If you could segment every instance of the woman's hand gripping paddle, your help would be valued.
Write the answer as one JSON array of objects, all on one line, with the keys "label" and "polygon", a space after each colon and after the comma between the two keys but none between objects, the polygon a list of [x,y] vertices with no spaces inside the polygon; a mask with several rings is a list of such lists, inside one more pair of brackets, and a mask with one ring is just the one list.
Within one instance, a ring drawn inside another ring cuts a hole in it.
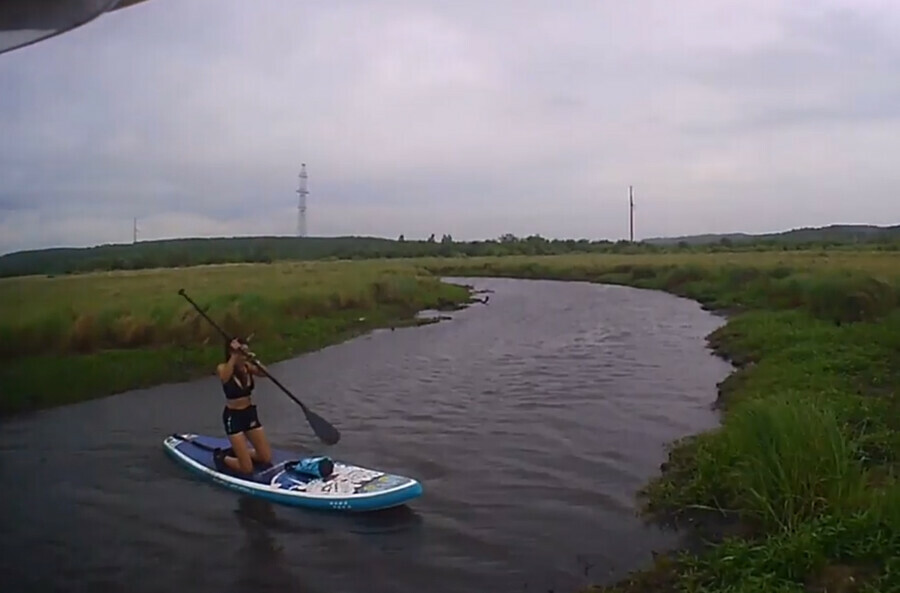
[{"label": "woman's hand gripping paddle", "polygon": [[[340,433],[336,428],[323,418],[308,408],[274,377],[270,373],[255,356],[251,356],[252,362],[261,368],[270,379],[287,395],[296,403],[301,407],[311,428],[320,440],[326,444],[331,445],[336,444],[340,438]],[[227,334],[188,296],[182,287],[178,292],[221,334],[226,341],[230,342],[232,337]]]}]

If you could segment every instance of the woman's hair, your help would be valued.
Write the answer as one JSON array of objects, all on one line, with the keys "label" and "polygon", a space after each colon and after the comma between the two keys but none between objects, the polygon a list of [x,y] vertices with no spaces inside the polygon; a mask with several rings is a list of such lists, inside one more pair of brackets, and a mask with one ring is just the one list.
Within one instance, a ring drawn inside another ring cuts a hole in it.
[{"label": "woman's hair", "polygon": [[[224,361],[227,362],[231,358],[232,352],[230,344],[232,340],[228,340],[224,342]],[[248,342],[243,338],[237,337],[236,339],[239,343],[246,346]]]}]

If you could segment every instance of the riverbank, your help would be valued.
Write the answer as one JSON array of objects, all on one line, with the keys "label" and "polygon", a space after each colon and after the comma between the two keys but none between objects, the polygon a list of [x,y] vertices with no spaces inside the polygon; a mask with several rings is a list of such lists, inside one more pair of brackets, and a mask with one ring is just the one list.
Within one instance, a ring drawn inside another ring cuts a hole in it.
[{"label": "riverbank", "polygon": [[330,345],[378,328],[415,324],[417,312],[428,309],[445,310],[463,306],[471,299],[467,288],[444,283],[408,265],[377,261],[223,265],[49,277],[31,277],[0,280],[0,416],[66,404],[166,382],[185,380],[211,373],[222,356],[221,338],[177,292],[181,287],[227,331],[246,336],[252,334],[251,346],[262,361],[274,362]]},{"label": "riverbank", "polygon": [[724,417],[721,428],[673,443],[666,463],[641,493],[641,510],[648,519],[688,527],[702,544],[691,549],[657,556],[651,567],[619,583],[591,588],[591,592],[727,591],[731,592],[900,591],[900,260],[897,255],[872,253],[834,254],[823,252],[794,254],[726,254],[694,256],[613,258],[577,256],[432,260],[421,265],[439,275],[498,276],[603,282],[662,290],[699,301],[709,310],[728,313],[728,323],[708,337],[711,347],[738,367],[719,387]]},{"label": "riverbank", "polygon": [[[403,320],[408,323],[419,310],[455,308],[471,298],[466,288],[439,283],[438,276],[490,276],[593,281],[662,290],[696,300],[712,311],[728,312],[730,321],[710,337],[710,345],[740,368],[722,384],[723,428],[675,442],[662,472],[643,489],[643,509],[649,518],[703,526],[698,532],[718,545],[660,557],[652,568],[625,581],[596,591],[900,591],[900,485],[900,394],[900,256],[891,252],[809,252],[471,258],[284,264],[232,265],[0,281],[0,401],[7,412],[61,404],[133,388],[210,373],[222,353],[219,338],[176,292],[182,287],[230,331],[254,334],[253,347],[263,360],[272,362]],[[716,541],[723,532],[733,539]]]}]

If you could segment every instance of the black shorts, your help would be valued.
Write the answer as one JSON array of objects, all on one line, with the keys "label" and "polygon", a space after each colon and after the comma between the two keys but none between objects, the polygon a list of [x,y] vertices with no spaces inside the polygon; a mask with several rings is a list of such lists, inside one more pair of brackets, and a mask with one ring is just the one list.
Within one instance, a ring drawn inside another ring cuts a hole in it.
[{"label": "black shorts", "polygon": [[243,409],[233,409],[226,406],[223,411],[222,419],[226,434],[231,435],[239,434],[262,426],[258,417],[256,405],[251,405]]}]

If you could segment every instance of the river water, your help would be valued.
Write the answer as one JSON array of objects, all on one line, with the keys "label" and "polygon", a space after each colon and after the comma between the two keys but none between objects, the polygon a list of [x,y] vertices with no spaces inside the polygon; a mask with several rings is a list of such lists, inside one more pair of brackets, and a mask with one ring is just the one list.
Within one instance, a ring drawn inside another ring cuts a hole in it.
[{"label": "river water", "polygon": [[[609,582],[650,563],[651,551],[677,546],[677,535],[643,525],[635,515],[635,492],[660,468],[668,441],[715,426],[715,385],[731,368],[706,350],[704,337],[723,322],[693,302],[657,292],[581,283],[500,279],[455,279],[493,292],[488,303],[453,313],[452,320],[417,328],[383,330],[269,367],[277,378],[342,431],[342,442],[326,451],[334,457],[421,479],[426,493],[407,507],[370,515],[340,516],[282,507],[247,498],[194,478],[163,454],[161,439],[174,431],[220,434],[221,391],[214,377],[137,391],[6,420],[0,432],[0,476],[4,489],[0,527],[0,591],[240,592],[407,593],[538,591],[572,592],[591,582]],[[321,452],[298,407],[273,386],[260,381],[256,402],[274,447]]]}]

